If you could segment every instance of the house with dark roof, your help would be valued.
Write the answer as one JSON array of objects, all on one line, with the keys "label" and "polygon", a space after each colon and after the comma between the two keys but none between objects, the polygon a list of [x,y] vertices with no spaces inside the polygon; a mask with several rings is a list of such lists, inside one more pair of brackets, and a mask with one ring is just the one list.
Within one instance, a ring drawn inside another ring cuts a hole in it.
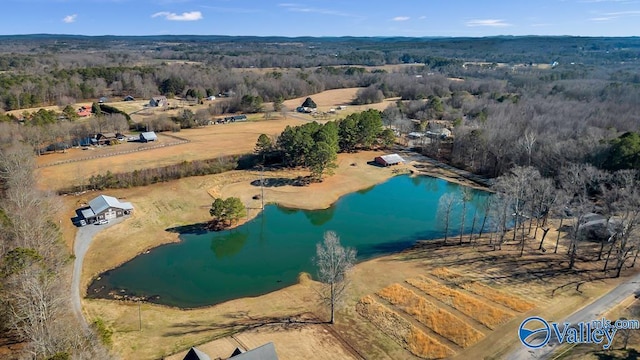
[{"label": "house with dark roof", "polygon": [[89,206],[78,210],[78,211],[81,216],[81,220],[85,220],[85,224],[92,223],[102,220],[107,220],[114,219],[128,215],[130,215],[133,211],[133,207],[131,203],[127,202],[120,202],[117,198],[105,195],[101,195],[89,201]]},{"label": "house with dark roof", "polygon": [[116,133],[100,133],[96,135],[96,143],[99,145],[111,145],[111,144],[116,142],[117,138]]},{"label": "house with dark roof", "polygon": [[156,96],[152,97],[149,103],[149,106],[154,107],[164,107],[168,106],[168,101],[166,97],[167,96]]},{"label": "house with dark roof", "polygon": [[139,138],[141,142],[145,142],[156,141],[158,138],[155,132],[151,131],[153,132],[144,132],[139,135]]},{"label": "house with dark roof", "polygon": [[389,155],[384,155],[376,157],[374,161],[379,164],[386,167],[387,166],[398,165],[396,164],[404,163],[405,161],[400,155],[396,154],[387,154]]}]

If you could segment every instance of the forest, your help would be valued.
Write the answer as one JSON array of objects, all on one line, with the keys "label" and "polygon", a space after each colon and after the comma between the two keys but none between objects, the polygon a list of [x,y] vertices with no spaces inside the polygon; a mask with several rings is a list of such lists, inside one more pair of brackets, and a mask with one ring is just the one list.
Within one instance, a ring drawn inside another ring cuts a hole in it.
[{"label": "forest", "polygon": [[[353,104],[368,104],[394,99],[384,111],[359,114],[322,125],[311,123],[298,128],[288,128],[276,139],[260,136],[256,151],[264,163],[281,162],[286,166],[305,166],[318,178],[330,172],[336,153],[375,146],[388,147],[394,135],[446,128],[452,132],[452,137],[428,139],[415,147],[421,152],[457,167],[495,179],[495,196],[488,209],[490,229],[494,230],[496,250],[507,240],[511,214],[531,218],[510,232],[524,247],[526,234],[546,230],[549,217],[570,223],[569,267],[586,255],[579,253],[580,225],[594,210],[612,221],[612,236],[588,259],[606,260],[603,271],[615,276],[636,263],[640,248],[636,229],[640,219],[640,195],[638,191],[640,152],[640,38],[538,37],[446,38],[299,38],[200,36],[96,37],[51,35],[0,36],[0,334],[25,344],[24,352],[32,359],[110,358],[100,344],[109,341],[99,323],[92,330],[81,328],[68,307],[67,280],[70,260],[52,216],[57,209],[54,196],[35,188],[34,157],[49,147],[77,145],[74,141],[98,132],[134,130],[178,131],[182,128],[202,126],[214,115],[239,112],[283,111],[282,100],[310,96],[323,90],[360,87]],[[158,95],[196,101],[211,95],[223,95],[223,100],[196,114],[186,110],[176,118],[157,117],[142,125],[132,122],[127,115],[95,104],[92,120],[75,119],[73,106],[80,102],[96,102],[99,97],[146,99]],[[158,171],[173,174],[167,179],[214,173],[234,167],[211,160],[128,174],[106,174],[92,179],[91,188],[138,186],[159,181]],[[441,216],[446,219],[453,206],[464,206],[466,199],[441,199]],[[57,110],[20,111],[51,105]]]}]

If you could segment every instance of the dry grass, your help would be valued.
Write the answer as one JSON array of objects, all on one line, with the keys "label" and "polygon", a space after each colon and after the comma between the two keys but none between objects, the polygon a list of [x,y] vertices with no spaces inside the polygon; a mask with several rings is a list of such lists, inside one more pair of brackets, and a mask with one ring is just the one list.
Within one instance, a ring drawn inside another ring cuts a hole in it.
[{"label": "dry grass", "polygon": [[399,315],[378,302],[370,296],[366,296],[360,300],[356,306],[358,313],[415,355],[423,358],[432,359],[438,359],[454,355],[454,351],[426,334]]},{"label": "dry grass", "polygon": [[449,312],[436,306],[414,292],[398,284],[393,284],[377,292],[378,295],[412,316],[421,323],[432,329],[436,333],[463,347],[469,346],[480,340],[484,335],[460,319]]},{"label": "dry grass", "polygon": [[520,298],[500,291],[480,283],[474,283],[467,283],[462,286],[464,289],[494,302],[505,306],[517,312],[526,312],[535,308],[535,304],[531,303]]},{"label": "dry grass", "polygon": [[483,297],[498,304],[505,306],[517,312],[525,312],[537,307],[532,303],[524,300],[516,296],[502,292],[491,287],[474,281],[467,278],[458,273],[452,271],[445,268],[439,268],[431,271],[431,274],[439,278],[452,283],[466,290]]},{"label": "dry grass", "polygon": [[468,316],[476,320],[491,329],[496,329],[498,325],[505,323],[514,316],[514,314],[506,312],[461,292],[424,277],[417,279],[408,279],[407,282],[429,295],[458,310]]},{"label": "dry grass", "polygon": [[[95,159],[41,168],[37,170],[40,188],[53,190],[87,181],[92,175],[103,174],[108,170],[113,173],[117,173],[176,164],[185,161],[209,159],[224,156],[248,153],[253,152],[258,136],[263,133],[270,135],[277,135],[288,125],[294,126],[302,124],[300,120],[290,118],[277,120],[235,123],[222,125],[217,125],[194,129],[186,129],[174,135],[190,141],[184,144]],[[128,150],[132,146],[141,146],[136,142],[134,145],[126,144],[92,150],[71,149],[65,153],[50,154],[38,157],[37,161],[38,165],[50,164],[55,162],[93,155],[100,155],[123,150]],[[159,135],[160,144],[174,142],[177,140]]]}]

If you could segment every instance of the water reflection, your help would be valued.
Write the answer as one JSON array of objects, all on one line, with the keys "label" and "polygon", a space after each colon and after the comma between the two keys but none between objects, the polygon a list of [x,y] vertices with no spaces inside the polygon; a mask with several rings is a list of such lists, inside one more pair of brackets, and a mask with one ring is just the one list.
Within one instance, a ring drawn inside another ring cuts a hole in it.
[{"label": "water reflection", "polygon": [[249,232],[234,230],[230,230],[227,234],[220,236],[220,235],[212,237],[210,247],[212,251],[218,259],[235,255],[239,253],[245,245],[249,236]]}]

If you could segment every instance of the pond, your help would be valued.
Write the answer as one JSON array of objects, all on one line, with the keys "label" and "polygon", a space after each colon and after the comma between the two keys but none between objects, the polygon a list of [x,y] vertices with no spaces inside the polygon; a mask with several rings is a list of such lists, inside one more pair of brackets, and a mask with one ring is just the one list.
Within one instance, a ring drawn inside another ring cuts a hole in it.
[{"label": "pond", "polygon": [[[406,249],[417,241],[444,237],[443,227],[437,220],[438,201],[444,193],[461,193],[462,186],[432,177],[402,175],[370,188],[344,196],[328,209],[311,211],[284,208],[276,205],[268,205],[258,217],[233,230],[195,234],[181,234],[181,242],[163,245],[135,258],[119,267],[102,274],[92,283],[88,292],[91,297],[112,297],[109,293],[146,297],[152,302],[184,308],[200,307],[238,298],[262,295],[296,283],[300,272],[307,272],[315,276],[316,272],[312,259],[315,254],[316,244],[322,241],[324,231],[333,230],[340,236],[342,245],[356,248],[359,261]],[[489,193],[473,190],[473,196],[467,207],[465,231],[469,231],[475,212],[479,218],[476,223],[476,232],[482,219],[481,208]],[[453,211],[450,235],[460,233],[461,206]]]}]

